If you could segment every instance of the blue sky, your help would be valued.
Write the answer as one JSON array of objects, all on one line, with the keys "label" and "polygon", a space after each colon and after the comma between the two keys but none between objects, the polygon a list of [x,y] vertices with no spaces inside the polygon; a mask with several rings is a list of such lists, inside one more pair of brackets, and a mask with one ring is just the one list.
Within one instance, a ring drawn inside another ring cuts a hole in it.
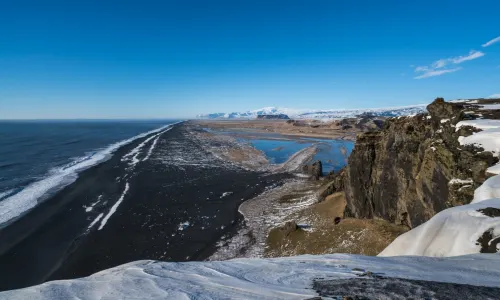
[{"label": "blue sky", "polygon": [[487,96],[500,93],[500,38],[500,24],[498,20],[500,1],[333,1],[237,1],[167,1],[19,1],[3,2],[0,9],[0,118],[153,118],[190,117],[200,113],[242,111],[268,106],[320,109],[398,106],[425,103],[440,95],[448,99]]}]

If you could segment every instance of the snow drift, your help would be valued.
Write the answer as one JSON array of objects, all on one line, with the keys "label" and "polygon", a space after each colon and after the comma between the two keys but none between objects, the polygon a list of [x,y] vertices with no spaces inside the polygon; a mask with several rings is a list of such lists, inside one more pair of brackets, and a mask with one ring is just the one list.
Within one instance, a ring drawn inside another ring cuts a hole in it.
[{"label": "snow drift", "polygon": [[442,259],[421,257],[397,257],[389,258],[334,254],[336,255],[304,256],[270,259],[240,259],[218,262],[192,262],[176,263],[149,261],[137,261],[106,270],[85,278],[50,282],[28,288],[0,293],[0,299],[160,299],[306,299],[316,296],[318,292],[313,289],[313,283],[324,280],[357,278],[371,274],[378,276],[446,282],[494,287],[500,287],[500,255],[476,255]]}]

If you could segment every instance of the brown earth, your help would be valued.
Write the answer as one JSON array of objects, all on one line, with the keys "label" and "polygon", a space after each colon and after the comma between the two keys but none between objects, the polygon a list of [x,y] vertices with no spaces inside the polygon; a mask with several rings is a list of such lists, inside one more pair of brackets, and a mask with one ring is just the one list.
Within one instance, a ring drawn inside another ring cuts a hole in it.
[{"label": "brown earth", "polygon": [[[293,227],[294,222],[288,222],[285,226],[272,229],[269,233],[265,253],[265,257],[295,256],[293,255],[310,254],[349,253],[354,254],[377,255],[398,236],[407,231],[407,227],[396,225],[383,220],[347,218],[343,219],[346,202],[344,193],[336,193],[326,197],[324,201],[320,202],[291,215],[289,219],[305,221],[310,228]],[[341,223],[335,224],[336,219]]]},{"label": "brown earth", "polygon": [[265,133],[277,133],[285,135],[322,138],[335,139],[355,140],[356,136],[356,133],[364,131],[363,130],[355,127],[344,129],[339,121],[324,122],[316,121],[308,121],[274,120],[198,120],[194,121],[189,121],[203,126],[221,130],[241,131],[242,132],[247,131]]}]

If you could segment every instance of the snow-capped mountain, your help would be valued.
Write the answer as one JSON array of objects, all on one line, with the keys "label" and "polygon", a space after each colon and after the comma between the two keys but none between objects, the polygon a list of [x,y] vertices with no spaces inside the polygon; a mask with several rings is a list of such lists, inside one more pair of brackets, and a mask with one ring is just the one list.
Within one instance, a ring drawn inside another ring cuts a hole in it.
[{"label": "snow-capped mountain", "polygon": [[425,103],[420,105],[406,106],[402,107],[382,108],[360,109],[341,109],[319,110],[304,110],[287,108],[271,107],[266,107],[261,109],[244,112],[220,113],[214,113],[197,115],[197,118],[206,119],[253,119],[260,115],[277,115],[284,114],[294,119],[340,119],[354,117],[367,113],[372,115],[384,117],[392,117],[414,115],[419,113],[426,112]]}]

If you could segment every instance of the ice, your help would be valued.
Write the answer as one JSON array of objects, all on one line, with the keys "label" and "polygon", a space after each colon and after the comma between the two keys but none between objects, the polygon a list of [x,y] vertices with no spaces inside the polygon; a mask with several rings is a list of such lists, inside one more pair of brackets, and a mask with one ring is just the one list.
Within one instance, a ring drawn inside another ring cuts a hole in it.
[{"label": "ice", "polygon": [[127,182],[126,181],[125,188],[117,202],[113,205],[108,213],[104,218],[101,223],[98,229],[98,230],[102,230],[111,216],[115,213],[118,207],[121,203],[123,200],[129,189],[129,183]]},{"label": "ice", "polygon": [[500,255],[475,255],[441,259],[421,257],[393,257],[389,258],[339,254],[316,256],[308,255],[292,257],[268,259],[240,259],[212,262],[189,262],[179,263],[148,261],[139,261],[126,264],[79,279],[54,281],[28,288],[0,293],[0,299],[30,299],[34,300],[57,299],[239,299],[307,299],[318,295],[312,287],[313,280],[356,278],[368,272],[388,277],[500,287]]}]

